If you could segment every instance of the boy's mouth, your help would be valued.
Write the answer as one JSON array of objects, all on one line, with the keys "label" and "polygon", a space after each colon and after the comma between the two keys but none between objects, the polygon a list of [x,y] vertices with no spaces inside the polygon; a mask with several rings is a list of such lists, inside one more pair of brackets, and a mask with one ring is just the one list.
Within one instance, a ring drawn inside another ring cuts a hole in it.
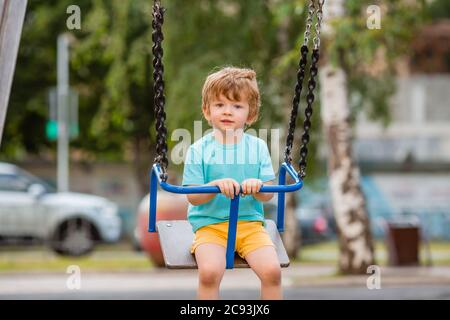
[{"label": "boy's mouth", "polygon": [[221,120],[222,123],[229,124],[233,123],[233,121],[229,120]]}]

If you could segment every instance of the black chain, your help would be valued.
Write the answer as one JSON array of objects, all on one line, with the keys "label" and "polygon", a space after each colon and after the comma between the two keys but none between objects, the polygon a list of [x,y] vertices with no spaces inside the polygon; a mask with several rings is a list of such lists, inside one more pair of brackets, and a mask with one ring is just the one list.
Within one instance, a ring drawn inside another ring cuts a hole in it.
[{"label": "black chain", "polygon": [[299,62],[299,68],[297,74],[297,84],[296,82],[294,97],[292,103],[292,107],[289,125],[289,130],[286,141],[285,156],[285,162],[291,164],[292,161],[291,154],[294,137],[295,130],[299,104],[302,90],[305,73],[306,63],[307,65],[307,59],[308,49],[307,45],[302,45],[300,52],[301,52],[301,58]]},{"label": "black chain", "polygon": [[325,0],[309,0],[308,13],[304,37],[304,42],[301,51],[300,69],[297,74],[297,82],[293,101],[289,126],[289,131],[286,142],[285,158],[285,162],[292,163],[291,153],[295,129],[298,110],[307,61],[308,45],[310,36],[311,26],[315,14],[317,21],[315,28],[315,36],[313,40],[314,48],[311,56],[310,77],[308,83],[308,92],[306,96],[307,104],[305,111],[305,117],[303,125],[303,133],[301,138],[302,144],[300,150],[300,155],[298,176],[303,180],[306,175],[307,158],[308,150],[307,146],[310,140],[309,132],[311,127],[311,119],[313,112],[314,92],[316,85],[316,77],[318,72],[317,65],[319,59],[320,37],[320,33],[322,18],[322,8]]},{"label": "black chain", "polygon": [[155,1],[153,7],[153,19],[152,23],[153,31],[152,35],[153,45],[152,50],[154,58],[153,59],[153,65],[154,69],[153,73],[154,85],[154,107],[155,111],[157,136],[156,141],[156,156],[154,162],[159,163],[162,171],[161,178],[165,182],[167,179],[167,170],[168,164],[167,153],[168,149],[166,140],[167,132],[165,125],[166,116],[164,106],[165,108],[164,83],[163,78],[164,68],[162,60],[163,54],[162,42],[164,38],[162,31],[162,27],[164,20],[164,14],[165,10],[161,5],[160,1]]},{"label": "black chain", "polygon": [[314,49],[311,56],[310,77],[308,83],[308,92],[306,98],[307,102],[307,106],[305,109],[305,118],[303,126],[304,130],[302,137],[302,145],[300,149],[300,154],[299,169],[300,167],[299,175],[302,179],[306,176],[306,172],[307,158],[308,150],[307,145],[310,139],[309,132],[311,125],[311,118],[313,111],[312,106],[315,98],[314,94],[314,90],[316,86],[316,78],[318,71],[317,65],[319,58],[319,49]]}]

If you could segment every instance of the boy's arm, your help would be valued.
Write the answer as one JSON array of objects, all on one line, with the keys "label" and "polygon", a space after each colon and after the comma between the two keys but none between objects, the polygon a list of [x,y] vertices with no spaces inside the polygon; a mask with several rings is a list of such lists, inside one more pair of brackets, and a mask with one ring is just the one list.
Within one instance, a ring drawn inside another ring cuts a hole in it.
[{"label": "boy's arm", "polygon": [[189,202],[191,204],[195,206],[197,206],[208,202],[216,196],[216,194],[214,193],[205,193],[203,194],[188,194],[186,195]]},{"label": "boy's arm", "polygon": [[[254,194],[253,193],[253,197],[257,200],[263,202],[264,202],[268,201],[272,199],[274,195],[274,193],[263,193],[259,192]],[[274,184],[274,180],[270,180],[263,183],[263,185],[272,185]]]}]

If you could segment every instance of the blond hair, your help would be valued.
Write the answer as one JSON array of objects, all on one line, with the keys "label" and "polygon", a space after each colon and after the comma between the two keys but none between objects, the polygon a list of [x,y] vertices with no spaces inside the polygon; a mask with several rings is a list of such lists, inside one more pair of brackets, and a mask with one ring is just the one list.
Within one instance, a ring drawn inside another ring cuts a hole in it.
[{"label": "blond hair", "polygon": [[204,84],[202,91],[202,110],[204,114],[209,112],[209,106],[212,101],[223,95],[230,101],[238,101],[247,100],[249,107],[249,112],[248,119],[251,119],[250,124],[254,123],[258,118],[260,106],[260,95],[256,78],[256,72],[251,69],[231,67],[226,67],[209,75]]}]

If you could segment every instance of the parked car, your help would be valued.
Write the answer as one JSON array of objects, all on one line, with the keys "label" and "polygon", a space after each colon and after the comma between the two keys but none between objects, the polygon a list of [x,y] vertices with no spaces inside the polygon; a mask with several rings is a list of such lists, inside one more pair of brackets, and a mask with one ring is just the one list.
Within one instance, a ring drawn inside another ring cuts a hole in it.
[{"label": "parked car", "polygon": [[[304,194],[310,196],[309,201],[302,202],[303,205],[298,206],[295,210],[297,225],[300,235],[300,241],[301,245],[315,243],[332,239],[336,237],[336,227],[334,217],[330,208],[324,201],[325,198],[316,198],[316,200],[312,201],[312,196],[307,190]],[[264,205],[266,214],[266,218],[276,221],[277,211],[277,198],[275,197]]]},{"label": "parked car", "polygon": [[302,244],[310,244],[328,240],[336,238],[336,230],[335,221],[333,216],[327,213],[328,211],[324,208],[316,208],[296,208],[296,214],[298,226],[301,233]]},{"label": "parked car", "polygon": [[[135,250],[140,250],[147,254],[153,263],[154,266],[161,267],[165,266],[162,250],[160,245],[158,233],[152,233],[148,231],[149,227],[149,209],[150,197],[148,193],[141,201],[138,207],[136,215],[136,224],[134,234],[133,246]],[[157,220],[186,220],[186,216],[188,207],[188,202],[186,196],[183,194],[170,193],[159,189],[157,197],[158,198],[156,212]]]},{"label": "parked car", "polygon": [[304,186],[297,194],[297,203],[296,214],[298,226],[302,235],[302,244],[308,244],[335,239],[337,234],[336,225],[329,193],[327,181],[323,179],[317,179]]},{"label": "parked car", "polygon": [[3,242],[13,239],[34,239],[45,242],[57,253],[63,255],[81,256],[92,251],[98,242],[115,242],[120,238],[121,228],[121,223],[118,213],[118,206],[107,199],[97,196],[71,192],[63,192],[59,193],[49,184],[12,164],[0,162],[0,238]]}]

